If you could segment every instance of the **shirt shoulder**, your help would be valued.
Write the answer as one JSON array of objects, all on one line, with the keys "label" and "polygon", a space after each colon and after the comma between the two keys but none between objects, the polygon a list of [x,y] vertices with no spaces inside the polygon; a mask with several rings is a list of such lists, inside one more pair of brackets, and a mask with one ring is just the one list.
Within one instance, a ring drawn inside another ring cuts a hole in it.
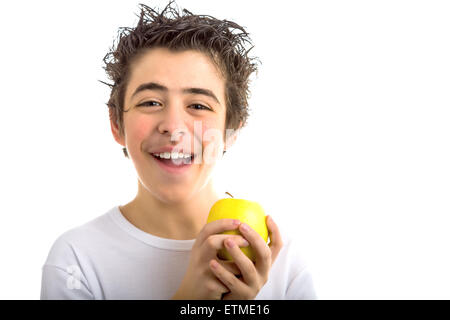
[{"label": "shirt shoulder", "polygon": [[64,267],[76,262],[77,250],[82,247],[91,245],[107,235],[107,215],[104,214],[82,225],[73,228],[65,232],[58,236],[52,245],[45,263],[45,265],[51,265],[59,267]]},{"label": "shirt shoulder", "polygon": [[92,284],[88,281],[93,271],[90,266],[89,256],[85,255],[86,249],[91,246],[101,246],[101,244],[106,242],[104,237],[110,237],[108,230],[109,219],[108,218],[108,213],[102,215],[82,225],[73,228],[63,233],[56,238],[49,251],[48,255],[42,268],[41,291],[41,299],[94,299]]}]

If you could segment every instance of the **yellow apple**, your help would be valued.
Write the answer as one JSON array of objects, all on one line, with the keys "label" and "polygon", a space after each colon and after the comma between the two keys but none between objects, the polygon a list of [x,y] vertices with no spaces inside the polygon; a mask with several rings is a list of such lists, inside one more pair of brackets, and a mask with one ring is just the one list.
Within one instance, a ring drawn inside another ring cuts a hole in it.
[{"label": "yellow apple", "polygon": [[[248,224],[252,228],[263,238],[266,243],[268,239],[268,231],[266,223],[266,216],[262,207],[256,202],[242,199],[228,198],[218,200],[218,201],[211,207],[207,221],[207,223],[221,219],[237,219],[244,223]],[[251,246],[240,248],[244,254],[254,262],[255,260],[255,255]],[[231,256],[226,249],[218,251],[218,255],[221,259],[232,260]],[[222,234],[236,234],[241,235],[238,229],[224,232]]]}]

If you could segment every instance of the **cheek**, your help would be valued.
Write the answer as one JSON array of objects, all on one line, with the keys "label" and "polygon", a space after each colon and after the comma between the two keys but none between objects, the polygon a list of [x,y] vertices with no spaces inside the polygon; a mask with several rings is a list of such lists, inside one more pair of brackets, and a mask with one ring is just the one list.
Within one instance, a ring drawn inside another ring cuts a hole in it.
[{"label": "cheek", "polygon": [[215,140],[219,138],[223,139],[224,124],[223,124],[217,119],[209,119],[207,120],[202,120],[201,125],[203,144],[206,145],[212,143],[211,139],[213,136]]},{"label": "cheek", "polygon": [[203,136],[202,138],[203,154],[204,160],[206,164],[214,164],[218,158],[220,158],[223,152],[224,147],[224,143],[223,126],[215,122],[204,122],[202,126],[202,132]]},{"label": "cheek", "polygon": [[133,149],[140,148],[141,142],[145,140],[149,132],[152,125],[148,120],[141,116],[137,115],[127,119],[125,126],[126,139],[127,145],[129,149]]}]

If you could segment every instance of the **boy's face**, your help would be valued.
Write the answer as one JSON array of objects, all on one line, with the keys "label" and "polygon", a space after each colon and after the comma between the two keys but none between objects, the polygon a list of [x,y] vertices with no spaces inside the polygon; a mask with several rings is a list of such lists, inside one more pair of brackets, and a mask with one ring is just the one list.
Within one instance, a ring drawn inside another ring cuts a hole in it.
[{"label": "boy's face", "polygon": [[[123,116],[125,136],[120,136],[115,125],[111,124],[116,141],[127,148],[128,155],[133,162],[143,187],[162,201],[173,202],[189,199],[196,194],[208,183],[214,164],[214,159],[224,151],[224,135],[226,111],[225,96],[225,81],[211,60],[201,52],[190,50],[179,52],[172,52],[164,48],[156,48],[148,51],[131,66],[131,72],[124,100],[124,112]],[[191,161],[191,165],[177,173],[165,169],[152,154],[163,147],[174,147],[195,154],[197,158]],[[191,88],[206,89],[210,94],[204,94],[197,90],[185,90]],[[141,89],[142,85],[153,83],[152,88]]]}]

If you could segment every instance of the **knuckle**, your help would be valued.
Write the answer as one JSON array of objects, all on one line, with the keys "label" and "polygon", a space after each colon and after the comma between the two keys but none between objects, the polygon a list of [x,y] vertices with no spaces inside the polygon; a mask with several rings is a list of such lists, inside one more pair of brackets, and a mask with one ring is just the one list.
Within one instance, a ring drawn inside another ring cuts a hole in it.
[{"label": "knuckle", "polygon": [[210,236],[206,239],[205,244],[206,246],[211,249],[214,248],[214,238],[211,236]]},{"label": "knuckle", "polygon": [[235,286],[235,285],[234,281],[228,278],[227,278],[225,279],[224,280],[225,284],[228,288],[229,290],[233,291],[233,290]]},{"label": "knuckle", "polygon": [[233,236],[232,239],[235,243],[242,244],[246,243],[247,242],[248,242],[244,237],[240,235],[235,235],[237,236]]},{"label": "knuckle", "polygon": [[216,291],[215,288],[214,284],[212,282],[208,282],[205,284],[205,288],[206,292],[211,293],[212,293]]},{"label": "knuckle", "polygon": [[268,248],[266,248],[262,253],[262,257],[263,259],[267,259],[267,260],[271,259],[272,253],[270,249]]},{"label": "knuckle", "polygon": [[249,290],[246,290],[243,294],[243,298],[246,300],[250,300],[254,298],[255,294],[253,294],[253,292]]},{"label": "knuckle", "polygon": [[248,259],[243,259],[245,260],[241,262],[244,264],[245,269],[251,272],[256,272],[256,268],[254,262],[252,260]]},{"label": "knuckle", "polygon": [[223,228],[225,229],[230,227],[231,224],[232,226],[233,220],[234,219],[222,219],[220,220],[221,222],[222,229]]},{"label": "knuckle", "polygon": [[203,226],[203,227],[200,231],[198,235],[198,237],[203,237],[207,235],[208,234],[211,227],[211,223],[208,223]]}]

